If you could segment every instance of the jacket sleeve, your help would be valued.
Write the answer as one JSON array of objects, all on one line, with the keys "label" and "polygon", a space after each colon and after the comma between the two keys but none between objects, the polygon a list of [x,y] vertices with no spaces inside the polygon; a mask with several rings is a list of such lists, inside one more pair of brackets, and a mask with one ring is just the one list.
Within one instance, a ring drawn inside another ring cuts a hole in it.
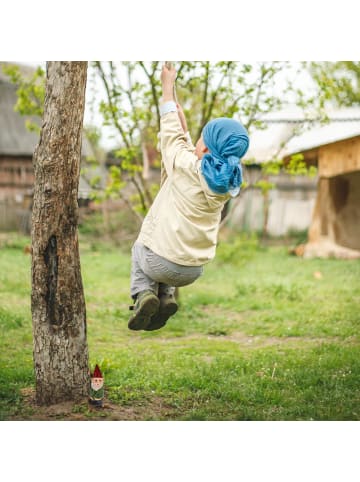
[{"label": "jacket sleeve", "polygon": [[188,137],[183,131],[177,112],[169,112],[161,117],[161,131],[160,140],[162,159],[167,175],[170,176],[174,168],[181,168],[186,169],[191,168],[195,168],[196,161],[196,157],[194,153],[194,147]]}]

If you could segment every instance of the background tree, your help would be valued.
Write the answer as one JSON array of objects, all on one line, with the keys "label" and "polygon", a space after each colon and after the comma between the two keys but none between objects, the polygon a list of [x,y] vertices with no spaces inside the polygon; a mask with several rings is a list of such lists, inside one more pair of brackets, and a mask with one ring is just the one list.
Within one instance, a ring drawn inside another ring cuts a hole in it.
[{"label": "background tree", "polygon": [[327,102],[334,102],[341,106],[347,106],[345,107],[360,105],[360,61],[338,61],[336,62],[309,62],[308,67],[314,79],[319,87],[320,97],[323,104]]},{"label": "background tree", "polygon": [[[318,96],[316,92],[304,92],[296,82],[299,71],[304,71],[305,66],[298,64],[294,69],[294,64],[287,62],[258,62],[251,64],[229,61],[214,62],[206,61],[192,62],[183,61],[174,63],[177,73],[177,80],[176,84],[178,99],[182,105],[188,121],[188,126],[194,142],[199,137],[204,126],[211,118],[219,116],[233,116],[240,119],[251,133],[253,128],[265,129],[264,114],[277,110],[289,102],[297,104],[305,111],[309,109],[314,110]],[[144,217],[158,188],[158,185],[150,185],[146,174],[147,152],[155,151],[160,123],[159,104],[161,95],[160,74],[162,62],[95,62],[91,65],[99,75],[103,86],[103,97],[99,104],[99,109],[103,116],[105,126],[112,126],[119,143],[119,148],[113,151],[115,164],[111,169],[111,180],[105,194],[110,197],[119,192],[130,183],[134,188],[135,195],[127,199],[130,207]],[[289,138],[299,132],[299,126],[295,127]],[[155,163],[160,164],[160,152]],[[290,80],[285,80],[287,71]]]},{"label": "background tree", "polygon": [[39,143],[34,153],[35,182],[32,221],[32,288],[31,301],[34,342],[34,357],[37,403],[47,404],[76,399],[87,395],[89,383],[88,352],[86,334],[86,312],[80,266],[77,229],[78,215],[78,205],[77,198],[80,168],[81,138],[84,111],[87,70],[87,62],[48,62],[43,122]]}]

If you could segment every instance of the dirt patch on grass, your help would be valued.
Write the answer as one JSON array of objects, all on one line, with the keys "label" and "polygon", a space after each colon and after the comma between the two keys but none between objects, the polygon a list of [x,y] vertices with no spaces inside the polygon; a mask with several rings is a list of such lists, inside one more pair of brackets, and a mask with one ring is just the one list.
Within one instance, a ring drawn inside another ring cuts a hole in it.
[{"label": "dirt patch on grass", "polygon": [[233,332],[231,334],[219,337],[210,337],[213,338],[219,338],[224,340],[231,341],[244,345],[248,346],[261,347],[277,345],[295,345],[301,343],[311,343],[318,344],[326,342],[336,342],[340,341],[340,338],[336,337],[327,338],[323,337],[282,336],[281,337],[271,336],[267,336],[247,335],[243,333],[239,332]]},{"label": "dirt patch on grass", "polygon": [[232,332],[228,334],[220,332],[218,333],[198,334],[194,334],[181,337],[168,337],[161,340],[162,343],[171,343],[176,342],[183,343],[184,341],[204,339],[214,341],[229,341],[243,346],[244,347],[249,347],[260,348],[268,346],[285,345],[297,345],[301,343],[311,343],[315,344],[328,343],[343,343],[347,341],[342,339],[341,337],[313,337],[291,336],[281,336],[281,337],[261,335],[249,335],[243,332]]},{"label": "dirt patch on grass", "polygon": [[20,421],[126,421],[157,420],[164,419],[171,420],[176,411],[173,407],[167,404],[159,397],[155,397],[149,401],[141,402],[134,402],[131,406],[118,404],[113,403],[106,398],[102,407],[98,408],[91,405],[85,400],[78,402],[69,401],[56,404],[49,406],[40,406],[35,403],[35,389],[32,387],[28,387],[21,390],[21,394],[23,398],[23,402],[20,410],[8,420]]}]

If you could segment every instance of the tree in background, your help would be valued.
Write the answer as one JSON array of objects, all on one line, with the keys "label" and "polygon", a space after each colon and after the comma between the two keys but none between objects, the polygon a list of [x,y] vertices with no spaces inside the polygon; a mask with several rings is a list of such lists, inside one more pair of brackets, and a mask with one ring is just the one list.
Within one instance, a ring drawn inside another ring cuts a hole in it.
[{"label": "tree in background", "polygon": [[[205,124],[212,118],[220,116],[237,117],[250,131],[255,128],[265,129],[267,126],[263,118],[265,114],[278,110],[289,102],[297,104],[305,111],[309,109],[314,110],[318,97],[316,92],[304,92],[295,81],[299,70],[305,70],[299,63],[296,70],[291,62],[258,62],[251,64],[229,61],[212,62],[208,61],[191,62],[182,61],[174,63],[177,73],[177,95],[187,117],[189,130],[194,142],[198,139]],[[129,200],[133,210],[144,216],[152,202],[158,186],[149,184],[147,165],[149,151],[154,153],[157,143],[157,136],[160,126],[159,102],[161,93],[160,74],[162,62],[95,62],[91,65],[99,75],[103,85],[103,97],[98,106],[104,118],[104,125],[113,127],[120,145],[113,153],[116,163],[111,169],[111,180],[105,194],[110,197],[119,192],[129,183],[133,185],[136,195]],[[160,165],[160,154],[157,152],[155,165]],[[299,126],[296,126],[289,138],[299,132]],[[290,80],[285,81],[285,72],[289,72]]]},{"label": "tree in background", "polygon": [[360,61],[344,61],[330,62],[326,62],[309,62],[308,67],[314,79],[318,85],[322,104],[335,101],[340,106],[347,106],[345,107],[360,105]]},{"label": "tree in background", "polygon": [[47,77],[43,121],[39,143],[34,152],[35,181],[32,220],[32,289],[31,300],[34,341],[34,357],[36,388],[36,399],[39,404],[49,404],[67,400],[73,400],[87,395],[89,383],[88,352],[86,334],[86,312],[79,257],[77,228],[78,218],[78,203],[77,199],[80,169],[82,130],[87,72],[87,62],[47,62]]},{"label": "tree in background", "polygon": [[[103,125],[113,127],[119,148],[112,151],[113,164],[110,169],[110,181],[104,192],[97,198],[121,197],[132,211],[141,221],[151,204],[157,191],[158,187],[154,185],[150,186],[148,177],[148,151],[156,149],[160,118],[158,105],[159,97],[158,88],[154,87],[159,83],[156,78],[159,62],[152,62],[149,68],[142,62],[93,62],[92,66],[102,83],[105,96],[99,101],[99,110],[103,117]],[[131,184],[134,194],[123,195],[123,188]],[[143,79],[139,81],[139,69],[143,75]]]}]

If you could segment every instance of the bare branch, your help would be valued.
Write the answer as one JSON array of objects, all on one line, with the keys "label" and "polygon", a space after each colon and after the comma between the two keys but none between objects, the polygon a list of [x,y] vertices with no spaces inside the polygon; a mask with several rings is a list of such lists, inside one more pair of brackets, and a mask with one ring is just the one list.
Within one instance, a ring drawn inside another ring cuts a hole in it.
[{"label": "bare branch", "polygon": [[147,206],[145,198],[140,186],[134,176],[131,176],[130,180],[134,185],[139,195],[143,211],[146,212],[147,210]]},{"label": "bare branch", "polygon": [[112,100],[111,90],[104,71],[102,67],[101,62],[97,61],[96,60],[95,65],[99,72],[104,84],[107,93],[110,110],[112,119],[116,128],[118,129],[127,148],[130,148],[130,144],[125,132],[122,127],[118,121],[117,117],[115,114],[115,106]]},{"label": "bare branch", "polygon": [[138,220],[141,225],[143,221],[143,218],[134,208],[130,201],[123,195],[121,191],[119,191],[118,194],[120,198],[127,206],[137,219]]},{"label": "bare branch", "polygon": [[[233,62],[227,62],[226,69],[223,74],[217,86],[213,91],[211,97],[210,103],[206,106],[206,104],[204,104],[203,109],[203,113],[201,122],[198,131],[197,137],[200,137],[202,131],[206,123],[210,120],[216,101],[219,91],[226,77],[232,63]],[[206,79],[208,83],[209,83],[209,79]]]},{"label": "bare branch", "polygon": [[[210,67],[210,63],[208,60],[205,65],[205,69],[204,88],[202,100],[202,104],[201,123],[200,121],[201,127],[202,125],[201,129],[202,131],[202,128],[205,124],[206,113],[208,92],[209,85]],[[201,132],[201,130],[198,136],[199,137]]]},{"label": "bare branch", "polygon": [[139,63],[150,82],[151,89],[154,105],[156,110],[157,122],[158,130],[160,130],[160,115],[159,104],[159,100],[156,89],[155,73],[159,62],[154,62],[153,67],[153,69],[151,73],[147,70],[145,65],[144,62],[140,61]]},{"label": "bare branch", "polygon": [[261,72],[259,80],[257,84],[257,89],[256,96],[251,108],[249,117],[247,122],[245,126],[248,130],[255,119],[256,115],[258,111],[260,98],[262,94],[263,93],[262,88],[265,82],[267,76],[270,71],[270,69],[266,69],[265,64],[266,63],[262,63],[260,66],[260,70]]}]

